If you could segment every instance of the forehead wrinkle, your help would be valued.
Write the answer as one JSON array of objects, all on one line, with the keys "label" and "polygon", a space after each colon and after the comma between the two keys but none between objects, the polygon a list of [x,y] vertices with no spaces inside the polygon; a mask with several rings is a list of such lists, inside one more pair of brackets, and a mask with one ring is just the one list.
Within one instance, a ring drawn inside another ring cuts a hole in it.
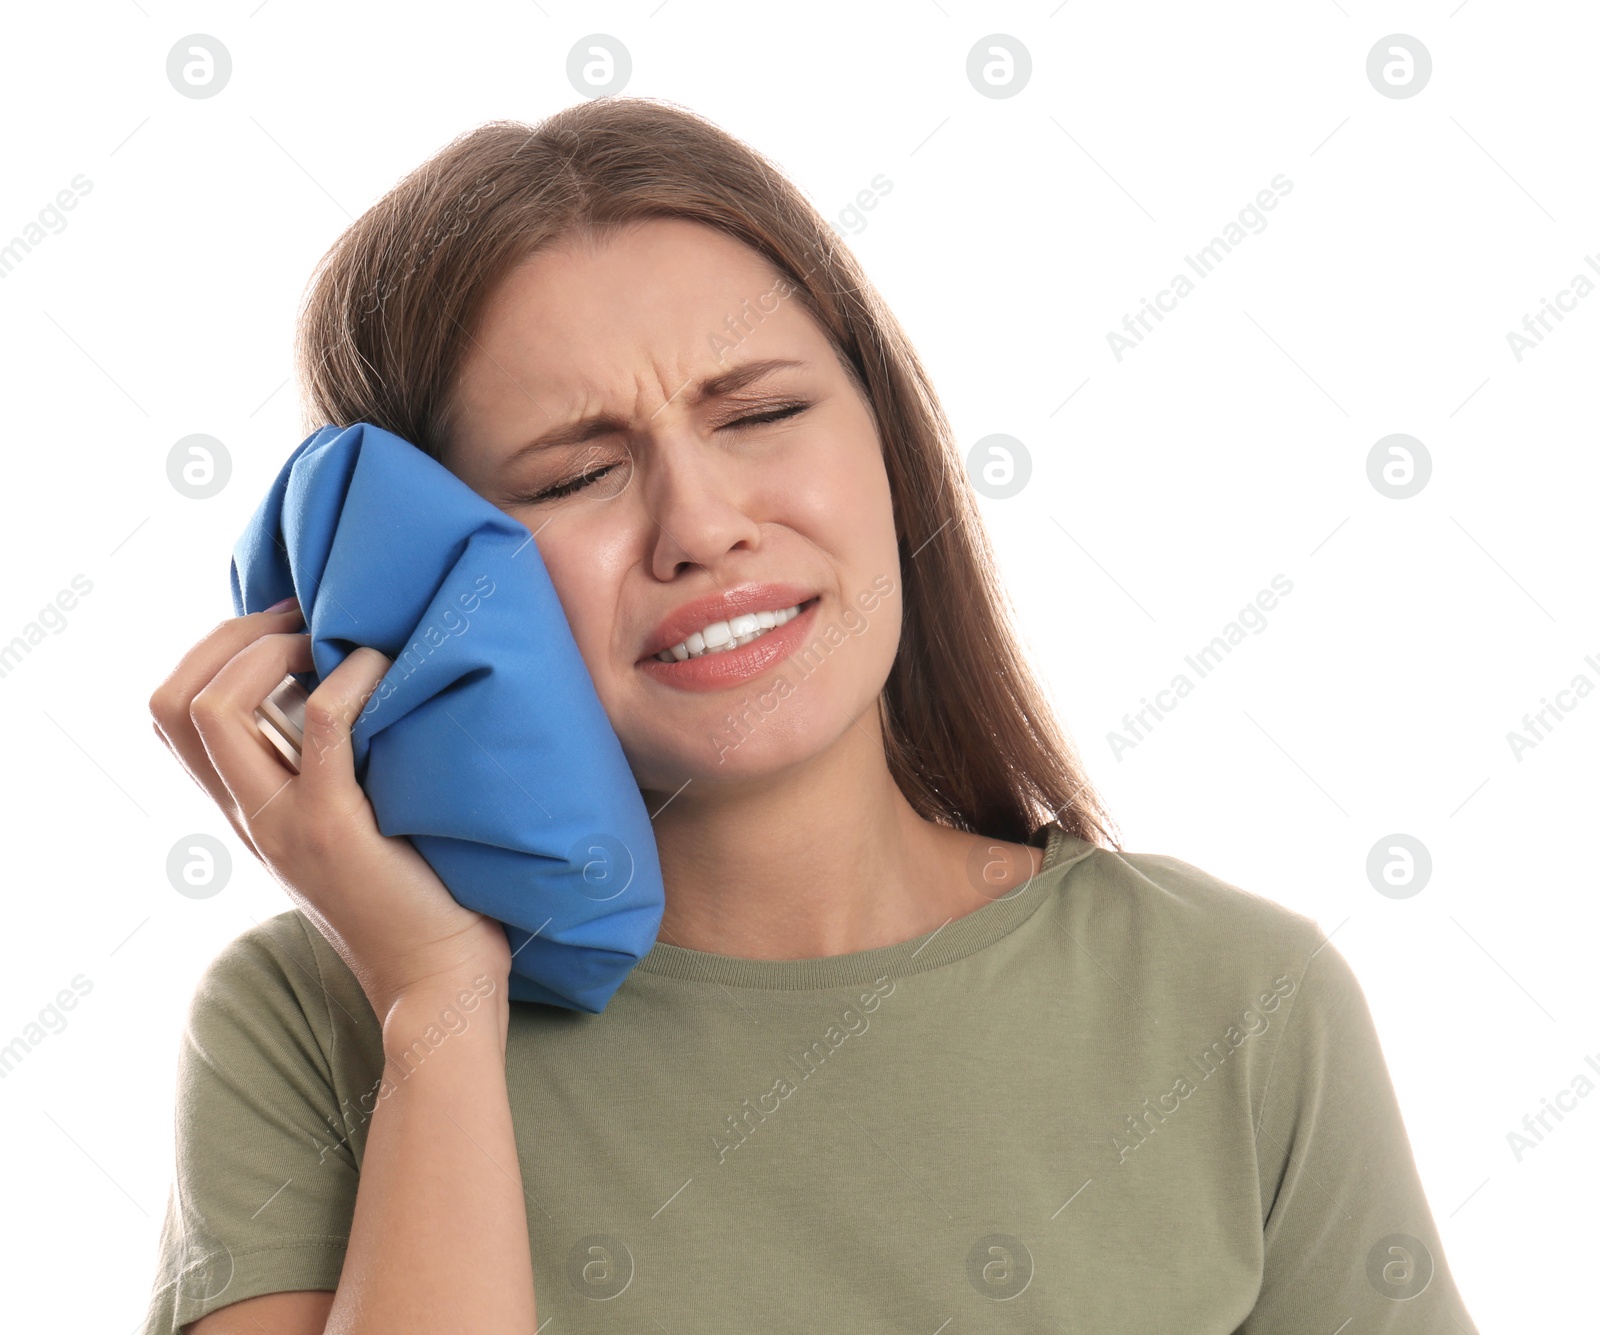
[{"label": "forehead wrinkle", "polygon": [[[704,377],[699,372],[677,373],[689,359],[682,351],[675,351],[658,356],[646,349],[636,347],[633,351],[634,363],[614,376],[609,371],[597,375],[590,367],[579,368],[574,378],[575,392],[560,398],[566,410],[561,422],[577,421],[595,414],[653,422],[687,386]],[[659,396],[660,403],[646,415],[645,407],[654,394]]]}]

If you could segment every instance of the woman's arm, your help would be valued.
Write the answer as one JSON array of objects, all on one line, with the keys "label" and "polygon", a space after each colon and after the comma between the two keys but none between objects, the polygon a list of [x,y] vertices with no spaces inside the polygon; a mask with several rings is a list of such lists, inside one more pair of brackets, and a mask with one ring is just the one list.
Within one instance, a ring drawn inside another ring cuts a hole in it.
[{"label": "woman's arm", "polygon": [[[158,733],[348,966],[381,1026],[384,1069],[366,1138],[338,1286],[321,1330],[399,1335],[414,1331],[532,1332],[535,1322],[531,1253],[505,1075],[510,947],[502,926],[459,905],[407,839],[383,835],[352,767],[351,728],[391,662],[376,650],[357,648],[317,686],[305,706],[305,748],[299,773],[288,772],[254,726],[252,710],[287,673],[312,670],[309,636],[290,632],[298,615],[267,612],[225,621],[190,651],[150,700]],[[208,1289],[212,1259],[225,1287],[243,1260],[218,1236],[200,1268],[181,1267],[172,1284]],[[302,1325],[315,1318],[302,1284],[277,1304]],[[222,1308],[192,1323],[206,1335],[238,1327],[259,1331],[252,1312],[232,1313],[233,1326],[209,1324]],[[180,1142],[206,1135],[206,1126],[182,1127]],[[256,1148],[222,1146],[222,1158]],[[269,1176],[291,1155],[281,1150]],[[229,1171],[214,1160],[206,1172]]]},{"label": "woman's arm", "polygon": [[385,1070],[380,1093],[369,1124],[350,1237],[336,1293],[295,1292],[265,1295],[220,1309],[186,1328],[190,1335],[399,1335],[456,1330],[527,1335],[537,1327],[530,1243],[505,1076],[508,1001],[502,988],[476,1008],[465,1026],[416,1061],[416,1045],[444,1009],[460,1012],[459,993],[474,991],[474,980],[464,979],[455,993],[419,992],[400,997],[384,1021]]},{"label": "woman's arm", "polygon": [[181,1328],[183,1335],[324,1335],[328,1314],[335,1296],[332,1292],[303,1290],[265,1294],[225,1307]]},{"label": "woman's arm", "polygon": [[1235,1335],[1297,1335],[1298,1331],[1345,1329],[1372,1335],[1477,1335],[1441,1244],[1370,1009],[1350,964],[1325,937],[1313,949],[1292,998],[1258,1114],[1256,1139],[1263,1220],[1263,1276],[1255,1307]]},{"label": "woman's arm", "polygon": [[385,1082],[370,1122],[348,1249],[326,1328],[329,1335],[421,1335],[454,1330],[529,1335],[537,1325],[526,1205],[507,1092],[505,1054],[509,1004],[504,986],[480,1005],[465,1028],[450,1035],[420,1063],[408,1055],[435,1018],[475,981],[463,977],[454,991],[403,994],[384,1020]]}]

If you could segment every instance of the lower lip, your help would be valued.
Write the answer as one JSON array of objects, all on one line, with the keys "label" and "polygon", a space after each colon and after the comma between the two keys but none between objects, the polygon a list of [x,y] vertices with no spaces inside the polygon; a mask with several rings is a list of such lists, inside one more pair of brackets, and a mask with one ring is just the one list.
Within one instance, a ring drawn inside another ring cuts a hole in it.
[{"label": "lower lip", "polygon": [[814,623],[820,597],[783,625],[772,629],[744,646],[669,663],[650,657],[637,665],[651,678],[664,685],[687,691],[713,691],[748,681],[789,657],[799,647]]}]

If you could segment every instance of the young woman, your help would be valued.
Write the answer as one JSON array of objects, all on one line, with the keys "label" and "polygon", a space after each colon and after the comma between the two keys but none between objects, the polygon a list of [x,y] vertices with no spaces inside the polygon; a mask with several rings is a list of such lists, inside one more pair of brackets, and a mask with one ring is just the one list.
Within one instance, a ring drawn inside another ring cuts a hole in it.
[{"label": "young woman", "polygon": [[370,422],[410,440],[530,530],[651,816],[667,898],[658,940],[598,1015],[507,1000],[509,949],[503,927],[458,905],[406,839],[381,836],[342,741],[390,663],[374,649],[353,652],[310,698],[305,771],[288,780],[251,712],[284,675],[312,667],[296,607],[229,619],[194,646],[150,700],[159,733],[297,905],[229,943],[197,988],[181,1060],[176,1173],[146,1334],[235,1332],[586,1331],[903,1330],[1472,1331],[1441,1250],[1368,1010],[1349,967],[1311,920],[1167,856],[1125,852],[1021,653],[961,463],[932,387],[893,317],[825,222],[771,162],[670,103],[601,98],[539,124],[485,124],[415,170],[339,239],[320,270],[302,323],[301,368],[310,424]]}]

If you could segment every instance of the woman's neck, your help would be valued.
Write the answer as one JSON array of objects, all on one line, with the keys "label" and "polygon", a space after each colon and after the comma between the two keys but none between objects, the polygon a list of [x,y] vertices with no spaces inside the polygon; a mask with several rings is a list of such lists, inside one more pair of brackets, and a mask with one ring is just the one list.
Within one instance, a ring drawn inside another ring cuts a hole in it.
[{"label": "woman's neck", "polygon": [[997,843],[922,819],[894,783],[869,711],[834,745],[805,764],[764,781],[713,784],[693,780],[659,810],[653,824],[667,896],[658,940],[688,949],[746,959],[795,959],[853,953],[915,938],[984,905],[1037,872],[1043,857],[1038,849],[1004,843],[999,853],[985,854]]}]

